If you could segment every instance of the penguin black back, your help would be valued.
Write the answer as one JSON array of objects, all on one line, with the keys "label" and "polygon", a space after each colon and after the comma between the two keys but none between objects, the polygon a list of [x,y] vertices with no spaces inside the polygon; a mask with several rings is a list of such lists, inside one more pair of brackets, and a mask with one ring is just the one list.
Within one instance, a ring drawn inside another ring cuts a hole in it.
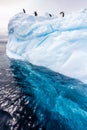
[{"label": "penguin black back", "polygon": [[52,17],[52,14],[49,14],[50,17]]},{"label": "penguin black back", "polygon": [[26,13],[25,9],[23,9],[23,12]]},{"label": "penguin black back", "polygon": [[35,10],[34,14],[36,17],[38,15],[36,11]]},{"label": "penguin black back", "polygon": [[63,18],[65,15],[63,11],[59,13],[62,15]]}]

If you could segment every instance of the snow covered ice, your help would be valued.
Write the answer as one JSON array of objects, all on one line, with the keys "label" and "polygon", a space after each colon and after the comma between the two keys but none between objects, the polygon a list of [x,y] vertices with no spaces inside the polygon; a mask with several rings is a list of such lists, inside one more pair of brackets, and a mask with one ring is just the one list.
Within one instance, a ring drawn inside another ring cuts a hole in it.
[{"label": "snow covered ice", "polygon": [[87,11],[86,9],[80,11],[68,14],[66,14],[64,18],[54,16],[52,17],[44,16],[40,16],[36,17],[28,14],[20,13],[14,16],[10,21],[8,27],[9,34],[9,38],[6,51],[7,55],[11,58],[19,59],[21,60],[28,61],[33,64],[35,65],[42,66],[46,67],[54,71],[80,80],[86,83],[87,83]]}]

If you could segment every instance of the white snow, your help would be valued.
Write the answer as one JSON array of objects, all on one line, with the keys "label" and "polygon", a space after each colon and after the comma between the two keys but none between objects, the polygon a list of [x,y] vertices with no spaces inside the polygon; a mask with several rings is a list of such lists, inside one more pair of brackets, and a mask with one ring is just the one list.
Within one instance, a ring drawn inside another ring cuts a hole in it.
[{"label": "white snow", "polygon": [[60,18],[53,16],[55,17],[39,16],[37,17],[22,13],[18,14],[11,19],[8,26],[9,36],[6,53],[11,58],[19,59],[31,62],[33,64],[40,66],[44,66],[52,70],[63,74],[71,77],[76,78],[86,83],[87,83],[87,11],[86,9],[80,11],[69,14],[67,14],[64,18],[58,17]]}]

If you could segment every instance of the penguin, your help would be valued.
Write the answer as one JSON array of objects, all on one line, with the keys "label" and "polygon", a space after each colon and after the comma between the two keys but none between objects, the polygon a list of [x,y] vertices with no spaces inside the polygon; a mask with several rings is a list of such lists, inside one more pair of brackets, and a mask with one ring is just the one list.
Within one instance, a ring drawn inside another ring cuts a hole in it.
[{"label": "penguin", "polygon": [[65,14],[63,13],[65,12],[60,12],[60,13],[62,16],[63,18]]},{"label": "penguin", "polygon": [[52,14],[49,14],[50,17],[52,17]]},{"label": "penguin", "polygon": [[26,13],[25,9],[23,9],[23,12]]},{"label": "penguin", "polygon": [[36,17],[38,15],[36,11],[35,10],[34,14]]}]

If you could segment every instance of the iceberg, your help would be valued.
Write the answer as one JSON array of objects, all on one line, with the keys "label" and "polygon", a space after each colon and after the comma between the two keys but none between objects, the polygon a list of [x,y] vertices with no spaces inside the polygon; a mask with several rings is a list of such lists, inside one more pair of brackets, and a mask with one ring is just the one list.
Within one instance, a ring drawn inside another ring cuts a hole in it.
[{"label": "iceberg", "polygon": [[52,17],[44,16],[40,16],[36,17],[28,14],[20,13],[16,15],[11,19],[9,23],[8,28],[9,37],[6,49],[6,53],[8,57],[21,60],[26,61],[33,64],[33,65],[42,66],[50,69],[55,72],[57,72],[70,77],[78,79],[85,83],[87,83],[87,10],[85,9],[86,10],[82,10],[68,14],[63,18],[54,16]]},{"label": "iceberg", "polygon": [[[87,43],[86,45],[87,37],[87,9],[74,13],[68,14],[63,18],[54,16],[49,18],[49,15],[35,17],[24,13],[20,13],[16,15],[11,19],[9,23],[8,28],[9,37],[6,49],[7,56],[10,58],[10,67],[11,69],[18,88],[20,91],[19,95],[23,93],[24,103],[22,99],[19,101],[18,99],[15,101],[21,102],[22,108],[18,118],[17,110],[14,115],[16,119],[16,123],[13,127],[17,129],[32,129],[34,128],[40,130],[44,129],[47,130],[87,130],[87,83],[87,78],[86,80],[87,74],[87,68],[86,70],[87,62]],[[32,111],[31,118],[35,117],[33,125],[30,119],[29,108]],[[17,105],[17,106],[19,110],[19,105]],[[22,114],[23,112],[23,118]]]}]

